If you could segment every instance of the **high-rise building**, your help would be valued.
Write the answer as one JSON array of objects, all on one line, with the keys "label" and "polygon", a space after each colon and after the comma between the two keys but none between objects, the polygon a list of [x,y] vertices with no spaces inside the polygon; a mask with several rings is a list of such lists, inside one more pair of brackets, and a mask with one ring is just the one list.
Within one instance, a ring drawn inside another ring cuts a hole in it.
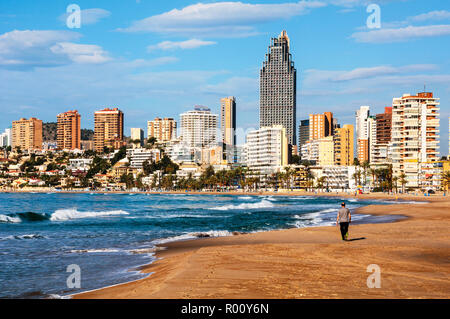
[{"label": "high-rise building", "polygon": [[282,31],[278,38],[272,38],[262,69],[260,71],[260,127],[270,127],[274,125],[281,125],[286,128],[286,132],[289,144],[296,145],[296,72],[290,51],[290,41],[286,31]]},{"label": "high-rise building", "polygon": [[95,112],[94,144],[94,147],[97,152],[102,152],[105,147],[119,149],[123,144],[124,116],[123,112],[117,108],[111,109],[107,108],[100,111]]},{"label": "high-rise building", "polygon": [[348,166],[353,165],[354,157],[354,129],[353,125],[346,124],[341,128],[337,128],[334,135],[335,157],[335,164],[341,166]]},{"label": "high-rise building", "polygon": [[281,125],[276,125],[271,127],[263,127],[259,129],[248,133],[246,138],[247,154],[247,165],[249,169],[267,173],[273,172],[279,170],[283,167],[288,164],[289,159],[288,150],[288,142],[286,134],[286,129]]},{"label": "high-rise building", "polygon": [[377,138],[377,128],[376,117],[374,116],[370,116],[367,120],[368,140],[368,160],[369,162],[373,162],[374,158],[375,144],[376,146]]},{"label": "high-rise building", "polygon": [[181,132],[183,143],[189,147],[208,148],[217,145],[218,114],[212,114],[209,108],[202,106],[195,106],[195,110],[186,112],[180,115],[181,121]]},{"label": "high-rise building", "polygon": [[236,136],[236,101],[234,97],[221,98],[221,126],[223,150],[223,158],[229,163],[234,163],[236,160],[235,156]]},{"label": "high-rise building", "polygon": [[77,110],[62,113],[57,115],[57,141],[58,149],[63,150],[68,150],[81,149],[81,117]]},{"label": "high-rise building", "polygon": [[326,112],[322,114],[309,114],[309,140],[321,139],[322,138],[333,135],[333,113],[329,112]]},{"label": "high-rise building", "polygon": [[439,160],[439,99],[434,97],[432,92],[421,92],[414,96],[406,94],[399,98],[394,98],[392,108],[392,164],[394,176],[398,177],[405,173],[406,184],[405,188],[417,188],[421,189],[433,185],[439,178],[436,174],[425,169],[429,163],[435,162]]},{"label": "high-rise building", "polygon": [[222,140],[224,145],[229,146],[236,146],[236,137],[235,133],[236,129],[236,101],[234,97],[221,98],[221,120]]},{"label": "high-rise building", "polygon": [[[131,128],[130,132],[131,134],[130,138],[133,143],[133,145],[142,146],[143,146],[144,138],[144,131],[140,128]],[[138,141],[140,142],[138,143],[134,143]]]},{"label": "high-rise building", "polygon": [[299,128],[299,152],[304,144],[309,140],[310,130],[309,120],[301,120]]},{"label": "high-rise building", "polygon": [[12,134],[11,129],[7,128],[9,129],[5,129],[4,133],[0,134],[0,147],[7,147],[12,145]]},{"label": "high-rise building", "polygon": [[369,125],[368,121],[370,113],[370,106],[361,106],[359,110],[356,111],[356,130],[357,152],[358,156],[357,157],[360,163],[367,162],[370,160],[369,155]]},{"label": "high-rise building", "polygon": [[319,148],[318,146],[318,151],[319,155],[318,158],[318,164],[321,166],[329,166],[334,165],[335,161],[334,139],[333,136],[328,136],[318,140]]},{"label": "high-rise building", "polygon": [[28,120],[22,117],[21,119],[12,123],[12,147],[14,148],[19,147],[23,150],[38,150],[42,149],[43,137],[42,121],[35,118],[31,118]]},{"label": "high-rise building", "polygon": [[385,112],[376,115],[376,142],[372,153],[371,154],[371,163],[376,164],[385,164],[390,163],[391,159],[389,157],[389,145],[391,141],[392,117],[392,107],[385,107]]},{"label": "high-rise building", "polygon": [[176,138],[177,122],[172,118],[156,118],[152,121],[148,121],[148,128],[147,132],[148,134],[148,138],[153,137],[159,142],[167,142],[172,140]]}]

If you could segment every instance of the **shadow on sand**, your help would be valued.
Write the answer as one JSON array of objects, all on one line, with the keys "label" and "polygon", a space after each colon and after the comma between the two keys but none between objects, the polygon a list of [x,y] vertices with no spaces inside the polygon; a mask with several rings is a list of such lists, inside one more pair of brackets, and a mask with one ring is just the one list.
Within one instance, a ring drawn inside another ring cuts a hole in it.
[{"label": "shadow on sand", "polygon": [[367,239],[364,237],[359,237],[361,238],[356,238],[348,239],[345,241],[354,241]]}]

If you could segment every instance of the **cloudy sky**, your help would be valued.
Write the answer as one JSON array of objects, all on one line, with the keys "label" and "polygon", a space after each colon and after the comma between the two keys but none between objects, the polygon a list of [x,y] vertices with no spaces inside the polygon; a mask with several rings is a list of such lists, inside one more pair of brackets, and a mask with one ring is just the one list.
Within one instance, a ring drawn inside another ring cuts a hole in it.
[{"label": "cloudy sky", "polygon": [[[313,113],[333,111],[341,124],[354,124],[354,112],[361,105],[370,105],[373,115],[392,103],[392,98],[407,93],[417,93],[425,87],[441,99],[441,154],[448,154],[448,118],[450,114],[450,8],[446,0],[374,0],[381,8],[381,29],[368,29],[366,22],[368,1],[358,0],[277,1],[247,0],[240,2],[127,0],[63,1],[1,0],[0,8],[0,131],[11,126],[11,121],[24,117],[37,117],[45,121],[55,121],[58,113],[76,108],[82,114],[82,127],[93,128],[93,112],[104,107],[118,107],[125,112],[126,135],[131,127],[146,127],[146,121],[157,117],[174,117],[198,104],[208,106],[218,114],[220,98],[232,95],[237,97],[238,125],[242,131],[258,127],[258,76],[270,39],[286,29],[291,40],[291,48],[298,74],[298,121]],[[81,8],[81,28],[70,29],[67,25],[67,7],[73,2]]]}]

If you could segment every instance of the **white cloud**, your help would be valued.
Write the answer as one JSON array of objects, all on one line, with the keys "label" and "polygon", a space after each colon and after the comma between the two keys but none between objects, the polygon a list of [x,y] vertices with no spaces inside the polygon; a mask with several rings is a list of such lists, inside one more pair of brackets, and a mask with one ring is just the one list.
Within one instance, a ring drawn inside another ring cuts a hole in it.
[{"label": "white cloud", "polygon": [[450,35],[450,25],[432,25],[430,26],[410,26],[402,28],[394,29],[379,29],[371,31],[363,32],[356,32],[350,36],[358,42],[367,43],[383,43],[402,42],[414,39],[426,37],[430,37]]},{"label": "white cloud", "polygon": [[159,43],[155,45],[148,46],[147,49],[149,51],[158,50],[165,50],[186,49],[194,49],[199,47],[212,45],[216,44],[216,42],[210,41],[205,41],[197,39],[191,39],[189,40],[177,42],[173,41],[164,41]]},{"label": "white cloud", "polygon": [[[324,85],[327,86],[331,83],[335,83],[375,78],[392,75],[408,74],[426,71],[436,70],[438,66],[431,64],[415,64],[396,67],[383,65],[381,66],[356,68],[352,70],[346,71],[319,70],[311,69],[305,71],[305,77],[304,84],[312,87]],[[324,82],[328,82],[328,84],[324,84]]]},{"label": "white cloud", "polygon": [[[81,26],[84,25],[91,25],[97,23],[98,21],[111,15],[111,12],[108,11],[100,8],[94,8],[90,9],[87,9],[81,10]],[[58,18],[64,23],[66,23],[67,18],[69,15],[69,13],[66,13],[62,15]]]},{"label": "white cloud", "polygon": [[443,20],[450,19],[450,11],[442,10],[440,11],[433,11],[415,16],[409,17],[408,20],[411,21],[417,22],[421,22],[429,20],[435,21],[439,20]]},{"label": "white cloud", "polygon": [[77,44],[69,41],[77,40],[82,36],[78,33],[69,31],[35,30],[16,30],[0,35],[0,67],[22,69],[37,67],[51,67],[64,65],[72,63],[102,63],[109,60],[108,54],[100,47],[96,45]]},{"label": "white cloud", "polygon": [[78,63],[102,63],[106,62],[110,60],[106,51],[103,50],[100,46],[94,45],[78,44],[66,42],[61,42],[63,43],[58,43],[51,47],[50,49],[53,53],[67,55],[73,62]]},{"label": "white cloud", "polygon": [[259,23],[274,21],[281,19],[286,19],[307,13],[312,9],[325,6],[325,4],[319,1],[300,1],[296,3],[268,4],[250,4],[239,2],[220,2],[204,4],[200,3],[188,6],[181,9],[177,9],[134,22],[130,27],[119,30],[130,32],[151,32],[185,34],[213,34],[227,36],[246,36],[257,33],[253,25]]}]

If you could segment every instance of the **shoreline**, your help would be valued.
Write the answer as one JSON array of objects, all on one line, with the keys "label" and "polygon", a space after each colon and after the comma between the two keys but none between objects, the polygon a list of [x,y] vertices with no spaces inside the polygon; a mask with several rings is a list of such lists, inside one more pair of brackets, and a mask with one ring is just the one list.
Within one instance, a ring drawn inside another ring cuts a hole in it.
[{"label": "shoreline", "polygon": [[[105,287],[94,290],[68,295],[73,298],[99,298],[103,299],[116,298],[161,298],[165,299],[180,298],[285,298],[335,298],[340,296],[323,294],[317,296],[282,294],[269,295],[260,293],[244,295],[229,292],[218,293],[227,282],[219,280],[220,284],[205,289],[193,288],[192,277],[201,277],[194,283],[200,286],[206,282],[214,281],[213,277],[202,269],[203,262],[211,263],[217,268],[225,267],[216,261],[217,257],[222,257],[220,253],[226,251],[229,258],[241,258],[243,263],[250,262],[244,257],[255,248],[265,248],[273,246],[291,246],[296,244],[296,238],[300,233],[302,239],[301,246],[318,246],[325,245],[315,236],[313,242],[307,235],[324,232],[328,234],[333,233],[332,244],[336,244],[337,230],[332,226],[321,226],[317,227],[295,228],[289,229],[266,231],[222,237],[200,238],[158,244],[155,254],[156,260],[137,269],[148,276],[144,278],[110,287]],[[408,206],[416,205],[409,203],[397,203],[392,205],[370,205],[358,208],[355,213],[376,216],[384,215],[389,216],[401,215],[407,217],[387,222],[352,225],[350,230],[361,228],[380,228],[398,228],[392,225],[415,223],[418,218]],[[429,211],[430,205],[442,205],[450,209],[450,201],[445,197],[402,195],[398,199],[415,201],[419,198],[429,203],[419,205]],[[351,195],[326,193],[322,194],[294,193],[288,193],[273,193],[265,194],[239,193],[239,195],[266,195],[321,196],[325,194],[340,197],[356,197]],[[366,194],[355,196],[359,199],[392,199],[392,197],[380,195],[376,196]],[[220,269],[234,280],[233,272],[246,273],[245,269]],[[369,295],[369,298],[403,298],[395,293],[394,295],[376,296]],[[448,279],[444,284],[446,288],[444,296],[448,298],[450,287]],[[358,245],[365,241],[365,237],[351,239]],[[339,297],[341,298],[365,298],[352,294]],[[199,258],[203,261],[200,265],[196,264],[199,268],[193,267],[193,258],[196,262]],[[236,255],[233,246],[243,250],[244,254]],[[256,290],[250,285],[246,285],[245,290]],[[446,247],[447,257],[450,252],[450,248],[447,243]],[[427,294],[419,297],[436,298]],[[173,282],[178,276],[184,280],[177,280],[175,285]],[[226,265],[227,260],[220,259]],[[186,272],[191,275],[185,277]]]},{"label": "shoreline", "polygon": [[358,194],[356,195],[350,192],[315,192],[282,190],[277,192],[271,191],[232,191],[228,192],[206,191],[141,191],[65,191],[43,190],[30,190],[12,191],[0,189],[0,193],[17,194],[115,194],[122,195],[126,194],[143,195],[219,195],[242,196],[300,196],[323,197],[336,197],[362,199],[400,200],[425,201],[447,201],[450,196],[446,196],[442,194],[433,194],[425,197],[423,194],[409,194],[368,193]]}]

